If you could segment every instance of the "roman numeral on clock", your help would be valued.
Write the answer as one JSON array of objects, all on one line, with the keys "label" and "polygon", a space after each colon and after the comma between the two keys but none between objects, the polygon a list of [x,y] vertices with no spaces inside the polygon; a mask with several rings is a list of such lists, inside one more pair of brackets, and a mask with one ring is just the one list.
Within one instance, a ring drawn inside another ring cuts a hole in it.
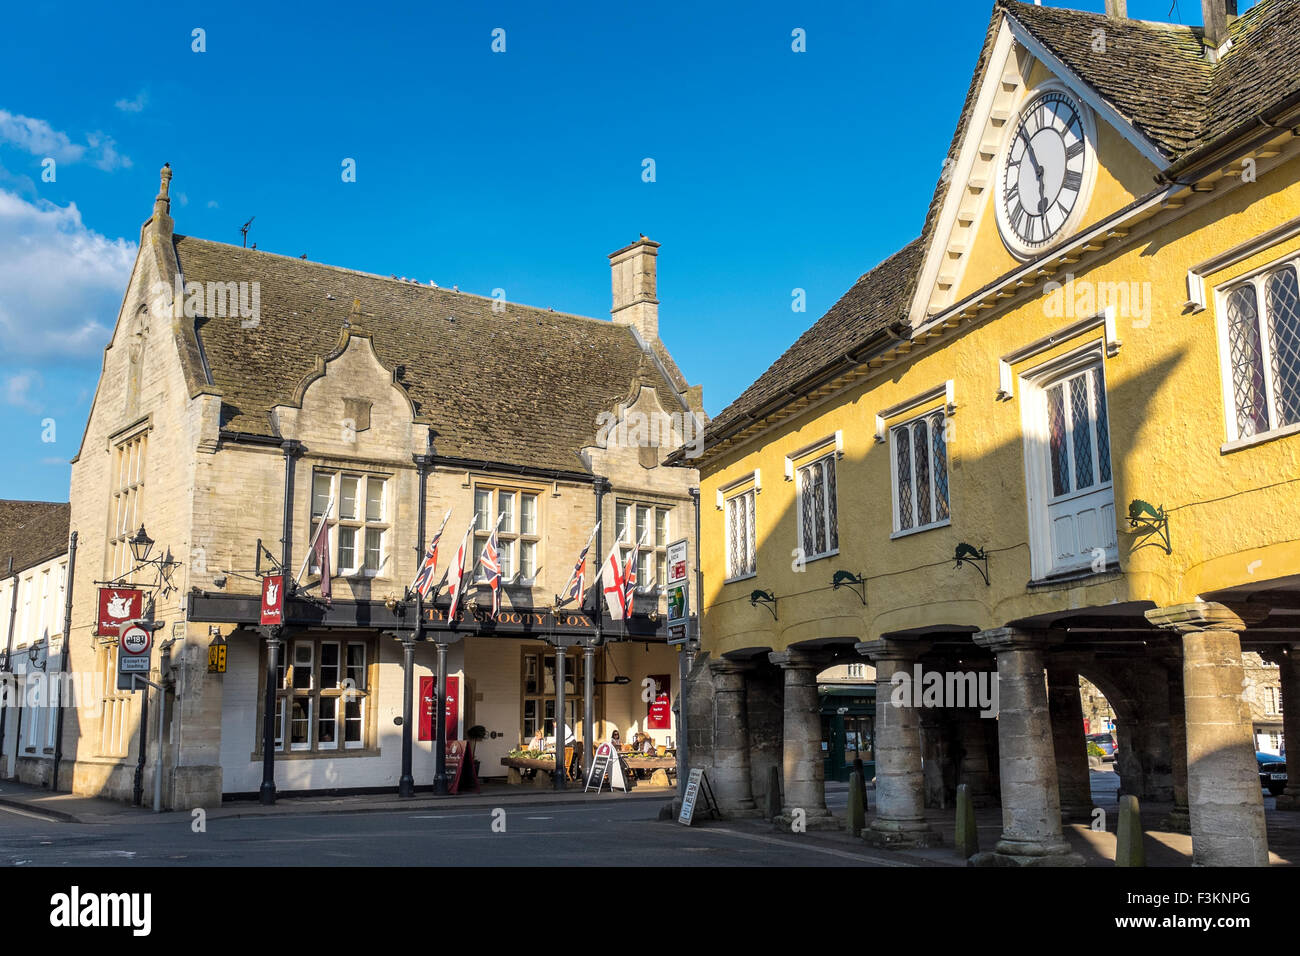
[{"label": "roman numeral on clock", "polygon": [[1084,151],[1084,144],[1082,140],[1077,140],[1069,145],[1066,150],[1066,154],[1067,160],[1079,157]]},{"label": "roman numeral on clock", "polygon": [[1080,191],[1082,183],[1082,175],[1079,171],[1067,170],[1064,175],[1063,180],[1063,188],[1076,192]]}]

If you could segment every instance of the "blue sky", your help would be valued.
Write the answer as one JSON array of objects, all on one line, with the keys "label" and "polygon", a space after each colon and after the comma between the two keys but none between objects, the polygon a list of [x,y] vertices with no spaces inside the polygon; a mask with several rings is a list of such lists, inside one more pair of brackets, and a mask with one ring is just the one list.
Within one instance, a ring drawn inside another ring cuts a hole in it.
[{"label": "blue sky", "polygon": [[[240,224],[256,215],[249,237],[259,248],[380,274],[407,276],[486,295],[500,286],[510,300],[595,316],[609,315],[608,254],[644,233],[659,242],[660,333],[714,415],[733,399],[864,272],[918,234],[978,53],[992,2],[859,3],[559,4],[511,3],[135,5],[33,2],[10,6],[0,46],[0,438],[9,460],[0,497],[67,500],[68,477],[138,239],[165,160],[173,166],[173,214],[178,232],[238,244]],[[1182,0],[1129,0],[1132,17],[1199,23],[1200,4]],[[1051,0],[1051,4],[1101,11],[1104,0]],[[791,311],[793,289],[806,290],[807,312]],[[341,179],[343,159],[356,160],[356,183]],[[791,51],[794,29],[806,31],[806,52]],[[192,51],[194,28],[205,31],[206,52]],[[490,49],[497,28],[505,30],[505,53]],[[644,159],[654,159],[655,182],[642,181]],[[41,179],[46,158],[55,159],[55,181]]]}]

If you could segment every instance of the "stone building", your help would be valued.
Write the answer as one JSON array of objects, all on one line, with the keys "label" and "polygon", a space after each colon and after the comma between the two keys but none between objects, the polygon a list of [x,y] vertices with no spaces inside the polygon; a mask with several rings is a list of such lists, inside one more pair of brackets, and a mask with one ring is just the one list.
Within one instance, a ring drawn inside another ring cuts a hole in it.
[{"label": "stone building", "polygon": [[43,785],[49,784],[56,755],[61,659],[65,618],[66,584],[69,560],[69,505],[65,503],[0,500],[0,566],[6,575],[0,583],[0,608],[4,630],[0,632],[0,741],[0,777]]},{"label": "stone building", "polygon": [[[1300,684],[1294,658],[1300,637],[1300,485],[1300,32],[1300,0],[1262,0],[1238,17],[1235,0],[1203,0],[1204,29],[1129,19],[1120,0],[1105,15],[997,0],[947,158],[918,237],[868,272],[706,429],[703,456],[686,462],[702,474],[703,647],[688,690],[688,733],[695,765],[708,765],[716,794],[734,814],[764,805],[767,765],[782,765],[784,818],[801,809],[811,825],[831,825],[822,787],[814,676],[830,664],[868,657],[877,671],[875,738],[877,801],[867,838],[890,847],[934,841],[923,811],[968,783],[977,799],[1002,804],[1003,837],[981,863],[1073,863],[1061,816],[1086,820],[1092,806],[1078,677],[1100,687],[1117,717],[1121,785],[1190,830],[1197,864],[1259,865],[1268,861],[1265,815],[1243,685],[1243,649],[1278,663],[1282,715],[1293,738]],[[1288,775],[1300,780],[1300,756],[1290,753]]]},{"label": "stone building", "polygon": [[[565,664],[565,721],[586,743],[648,727],[643,683],[654,677],[676,701],[677,648],[666,646],[660,593],[665,545],[695,527],[694,472],[659,466],[664,455],[697,437],[702,390],[688,385],[658,335],[657,243],[644,238],[612,254],[613,321],[582,317],[179,235],[170,214],[170,169],[165,167],[71,473],[71,526],[81,534],[81,568],[74,586],[73,668],[112,675],[116,643],[93,634],[97,581],[158,582],[157,568],[138,571],[130,546],[139,528],[177,561],[171,585],[153,590],[159,622],[152,679],[165,684],[164,804],[173,807],[211,806],[230,795],[426,786],[433,782],[437,746],[483,728],[476,752],[484,776],[505,775],[499,759],[540,727],[554,735],[556,667]],[[62,788],[128,799],[135,784],[141,693],[116,691],[110,678],[102,700],[71,715]],[[425,546],[449,510],[437,577],[468,534],[470,568],[496,524],[502,564],[503,608],[495,620],[481,568],[453,620],[446,591],[418,605],[406,599]],[[598,599],[597,570],[617,536],[639,566],[636,613],[616,624]],[[260,626],[262,576],[278,564],[302,586],[289,585],[282,625]],[[587,591],[579,603],[555,606],[596,521],[598,502],[603,531],[587,558]],[[328,525],[331,596],[324,600],[316,559],[305,560],[322,520]],[[224,641],[227,670],[210,672],[208,649]],[[676,734],[674,719],[649,731],[662,743]],[[584,692],[591,689],[594,727],[584,727]],[[411,766],[403,781],[404,735],[410,734]],[[156,762],[150,751],[143,786],[151,789]]]}]

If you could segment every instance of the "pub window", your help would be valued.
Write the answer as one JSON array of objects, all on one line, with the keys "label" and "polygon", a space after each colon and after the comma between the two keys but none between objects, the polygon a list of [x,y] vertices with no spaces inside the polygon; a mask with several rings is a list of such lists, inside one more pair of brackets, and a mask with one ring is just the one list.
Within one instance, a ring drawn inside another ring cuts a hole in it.
[{"label": "pub window", "polygon": [[[555,737],[555,656],[554,651],[525,649],[522,654],[521,681],[521,709],[520,742],[526,746],[540,728],[547,737]],[[584,685],[581,653],[566,655],[565,678],[566,708],[566,722],[581,740],[583,735],[578,731],[583,712],[582,694]],[[594,713],[601,714],[601,688],[596,686]]]},{"label": "pub window", "polygon": [[113,450],[112,473],[112,496],[110,507],[107,558],[109,579],[113,580],[133,570],[135,563],[127,540],[143,524],[143,504],[145,464],[148,437],[147,433],[142,433],[117,445]]},{"label": "pub window", "polygon": [[666,549],[670,536],[670,508],[620,500],[616,505],[616,539],[620,544],[620,556],[625,565],[634,547],[637,551],[636,571],[637,591],[643,594],[661,589],[667,578]]},{"label": "pub window", "polygon": [[371,657],[371,643],[366,641],[306,638],[290,641],[278,665],[275,720],[276,750],[283,752],[328,753],[337,751],[366,749],[370,744],[367,731],[367,710],[369,698],[369,664]]},{"label": "pub window", "polygon": [[[313,475],[311,511],[311,541],[315,539],[320,520],[333,499],[329,519],[333,565],[332,572],[336,575],[379,576],[388,557],[390,528],[388,495],[389,479],[380,476],[316,471]],[[320,570],[313,556],[311,572],[319,575]]]},{"label": "pub window", "polygon": [[[474,528],[474,550],[471,558],[476,562],[494,526],[499,531],[497,540],[501,563],[503,581],[509,583],[516,581],[530,585],[537,572],[540,535],[539,528],[539,497],[537,493],[521,489],[476,485],[474,491],[474,506],[476,514]],[[475,573],[475,581],[486,581],[486,572],[479,566]]]}]

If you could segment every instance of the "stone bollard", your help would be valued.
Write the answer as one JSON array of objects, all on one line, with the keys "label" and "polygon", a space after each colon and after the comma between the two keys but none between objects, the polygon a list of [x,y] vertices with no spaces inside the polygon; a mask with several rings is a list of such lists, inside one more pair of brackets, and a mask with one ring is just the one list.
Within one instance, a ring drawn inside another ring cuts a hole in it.
[{"label": "stone bollard", "polygon": [[847,810],[847,829],[853,837],[858,837],[865,828],[865,813],[860,773],[855,771],[851,774]]},{"label": "stone bollard", "polygon": [[962,784],[957,787],[957,807],[956,830],[954,842],[956,850],[961,857],[968,859],[980,851],[973,802],[968,784]]},{"label": "stone bollard", "polygon": [[782,809],[781,786],[781,775],[778,767],[772,765],[769,769],[764,815],[767,819],[771,820],[781,815]]},{"label": "stone bollard", "polygon": [[1145,867],[1145,859],[1142,827],[1138,800],[1136,796],[1129,794],[1119,797],[1119,819],[1117,829],[1117,843],[1115,861],[1116,867]]}]

